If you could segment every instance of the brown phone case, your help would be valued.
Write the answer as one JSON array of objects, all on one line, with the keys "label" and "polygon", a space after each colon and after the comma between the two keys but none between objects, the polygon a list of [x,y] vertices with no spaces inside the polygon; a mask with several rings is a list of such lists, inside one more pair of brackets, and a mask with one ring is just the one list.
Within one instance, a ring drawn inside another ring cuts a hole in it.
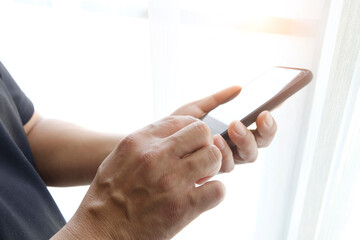
[{"label": "brown phone case", "polygon": [[[242,119],[240,121],[247,127],[256,121],[257,116],[262,112],[266,110],[271,111],[290,97],[309,83],[312,81],[313,75],[311,71],[306,69],[297,68],[283,67],[278,68],[283,68],[301,70],[301,73],[287,85],[277,94],[259,107]],[[228,134],[228,130],[227,130],[220,134],[226,141],[231,148],[235,145],[230,139]]]}]

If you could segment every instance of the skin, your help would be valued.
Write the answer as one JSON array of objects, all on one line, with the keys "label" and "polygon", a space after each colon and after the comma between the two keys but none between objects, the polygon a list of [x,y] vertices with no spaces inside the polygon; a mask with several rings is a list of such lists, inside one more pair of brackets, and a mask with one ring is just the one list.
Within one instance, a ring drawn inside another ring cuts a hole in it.
[{"label": "skin", "polygon": [[95,132],[88,130],[74,124],[69,123],[53,119],[45,119],[35,112],[32,118],[25,126],[25,131],[27,134],[31,149],[34,157],[37,170],[44,181],[49,186],[54,186],[61,187],[83,185],[90,184],[94,177],[98,168],[102,162],[116,146],[124,136],[122,135],[114,135]]},{"label": "skin", "polygon": [[169,239],[202,213],[218,205],[224,197],[225,189],[221,182],[208,180],[219,172],[230,172],[236,164],[256,161],[258,148],[268,146],[274,137],[276,130],[276,124],[269,112],[262,112],[257,119],[257,129],[251,131],[238,121],[232,122],[229,127],[229,136],[237,146],[231,150],[221,136],[212,136],[206,124],[198,120],[213,109],[237,96],[242,88],[234,86],[197,101],[185,105],[174,112],[172,116],[165,118],[129,135],[108,135],[89,131],[75,125],[55,120],[44,119],[37,112],[24,127],[28,137],[38,171],[46,184],[54,186],[71,186],[91,183],[89,190],[79,208],[73,217],[52,239]]}]

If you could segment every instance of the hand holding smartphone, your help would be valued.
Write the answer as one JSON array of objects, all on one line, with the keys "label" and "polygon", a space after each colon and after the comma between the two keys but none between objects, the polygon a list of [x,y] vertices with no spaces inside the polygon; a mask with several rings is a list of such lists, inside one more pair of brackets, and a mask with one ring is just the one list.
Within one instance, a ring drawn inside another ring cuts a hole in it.
[{"label": "hand holding smartphone", "polygon": [[304,69],[284,67],[274,67],[261,75],[243,87],[239,95],[231,101],[225,104],[220,106],[212,111],[202,119],[210,128],[213,134],[221,134],[230,146],[234,145],[229,138],[227,130],[228,126],[232,120],[239,119],[247,127],[256,121],[257,116],[263,111],[267,110],[270,111],[277,107],[287,99],[305,86],[311,81],[313,76],[310,70]]}]

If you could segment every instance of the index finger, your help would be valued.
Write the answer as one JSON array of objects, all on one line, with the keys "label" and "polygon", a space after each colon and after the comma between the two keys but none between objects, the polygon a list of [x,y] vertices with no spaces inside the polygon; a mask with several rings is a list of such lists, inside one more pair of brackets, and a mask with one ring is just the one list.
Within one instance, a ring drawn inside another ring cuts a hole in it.
[{"label": "index finger", "polygon": [[231,100],[237,96],[240,92],[242,87],[238,86],[233,86],[228,88],[227,88],[214,94],[194,102],[194,103],[199,109],[205,113],[209,112],[221,104],[223,104]]},{"label": "index finger", "polygon": [[177,132],[181,129],[194,122],[199,121],[199,120],[193,117],[189,116],[169,116],[165,118],[164,118],[157,122],[149,125],[147,128],[149,128],[149,133],[157,137],[164,138],[172,135]]}]

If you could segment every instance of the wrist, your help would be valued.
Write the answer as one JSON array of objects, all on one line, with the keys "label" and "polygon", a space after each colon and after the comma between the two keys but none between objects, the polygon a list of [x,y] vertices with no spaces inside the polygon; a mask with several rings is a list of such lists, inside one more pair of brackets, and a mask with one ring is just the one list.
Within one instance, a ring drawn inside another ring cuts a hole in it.
[{"label": "wrist", "polygon": [[98,224],[94,224],[90,223],[89,219],[85,220],[79,220],[78,217],[74,216],[64,227],[51,238],[51,240],[65,240],[69,239],[74,240],[100,239],[119,239],[119,238],[111,237],[113,236],[105,231],[107,230],[105,226],[99,222]]},{"label": "wrist", "polygon": [[70,231],[68,227],[68,224],[66,224],[62,229],[53,236],[50,240],[60,240],[75,239],[77,240],[82,239],[78,236],[77,236]]},{"label": "wrist", "polygon": [[88,194],[85,198],[76,213],[71,219],[51,240],[64,239],[73,239],[80,240],[97,239],[101,240],[106,239],[136,239],[138,238],[130,234],[129,226],[121,215],[117,213],[117,217],[113,217],[112,211],[113,213],[114,208],[105,202],[98,199],[95,199]]}]

